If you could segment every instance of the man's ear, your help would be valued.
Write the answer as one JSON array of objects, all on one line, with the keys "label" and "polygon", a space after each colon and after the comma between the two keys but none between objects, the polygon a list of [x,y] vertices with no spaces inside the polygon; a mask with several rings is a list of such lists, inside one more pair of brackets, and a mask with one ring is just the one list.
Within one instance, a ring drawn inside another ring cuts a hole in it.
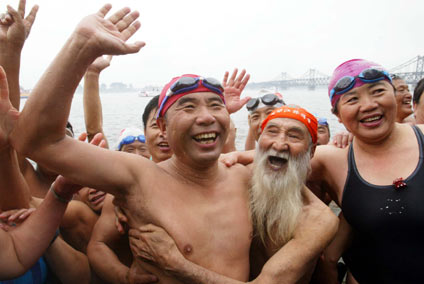
[{"label": "man's ear", "polygon": [[165,137],[166,135],[166,122],[164,118],[163,117],[159,117],[158,119],[157,117],[157,124],[160,130]]}]

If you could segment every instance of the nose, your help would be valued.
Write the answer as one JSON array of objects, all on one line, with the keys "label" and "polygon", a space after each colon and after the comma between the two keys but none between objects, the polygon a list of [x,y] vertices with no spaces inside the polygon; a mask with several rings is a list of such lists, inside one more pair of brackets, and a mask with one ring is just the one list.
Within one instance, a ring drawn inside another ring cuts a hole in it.
[{"label": "nose", "polygon": [[196,123],[200,124],[201,125],[209,125],[214,123],[215,122],[215,118],[212,114],[207,107],[200,107],[196,115]]},{"label": "nose", "polygon": [[362,96],[361,101],[361,106],[360,110],[364,112],[367,112],[372,111],[378,107],[378,105],[375,98],[370,95],[364,95],[366,96]]},{"label": "nose", "polygon": [[280,135],[273,141],[272,145],[272,149],[278,152],[288,151],[289,150],[289,146],[284,136],[285,135]]}]

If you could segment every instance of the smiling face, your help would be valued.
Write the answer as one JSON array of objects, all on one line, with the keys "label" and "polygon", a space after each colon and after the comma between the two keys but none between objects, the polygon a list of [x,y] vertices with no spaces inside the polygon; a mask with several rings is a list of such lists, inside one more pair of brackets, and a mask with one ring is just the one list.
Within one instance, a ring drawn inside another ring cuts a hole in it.
[{"label": "smiling face", "polygon": [[157,124],[156,115],[157,109],[150,111],[147,122],[145,130],[145,134],[147,147],[152,157],[152,160],[156,163],[169,159],[172,155],[172,151],[165,136],[161,131]]},{"label": "smiling face", "polygon": [[258,145],[261,151],[266,151],[273,150],[277,153],[284,153],[280,155],[269,155],[267,159],[267,168],[271,171],[284,171],[287,166],[288,159],[287,156],[296,157],[307,152],[311,143],[311,137],[305,125],[301,122],[297,120],[289,118],[276,118],[269,121],[264,129],[258,142]]},{"label": "smiling face", "polygon": [[216,162],[226,141],[230,122],[230,118],[225,106],[220,96],[211,92],[201,92],[188,94],[178,99],[168,110],[164,119],[159,119],[158,122],[162,130],[165,131],[170,145],[176,156],[189,163],[193,162],[205,166],[209,163]]},{"label": "smiling face", "polygon": [[95,213],[100,214],[104,204],[104,201],[106,197],[106,193],[92,188],[87,187],[83,187],[78,193],[79,199],[90,207]]},{"label": "smiling face", "polygon": [[262,123],[265,119],[276,107],[272,106],[267,106],[265,107],[259,108],[255,110],[250,114],[248,118],[249,122],[249,127],[254,131],[255,135],[255,140],[258,141],[261,133],[261,125]]},{"label": "smiling face", "polygon": [[408,86],[403,79],[394,79],[393,82],[392,82],[396,90],[395,96],[396,94],[397,112],[397,122],[401,122],[407,117],[413,113],[411,105],[412,97]]},{"label": "smiling face", "polygon": [[328,144],[328,143],[330,139],[330,135],[328,126],[319,124],[318,126],[317,137],[317,145],[324,145]]},{"label": "smiling face", "polygon": [[121,151],[129,153],[131,153],[139,155],[148,159],[150,159],[150,154],[146,144],[141,142],[137,140],[136,140],[132,143],[123,145],[121,149]]},{"label": "smiling face", "polygon": [[340,121],[356,138],[373,143],[378,142],[387,137],[393,129],[396,116],[396,102],[393,88],[391,84],[383,80],[375,83],[366,84],[360,87],[353,89],[342,96],[338,103],[338,117]]}]

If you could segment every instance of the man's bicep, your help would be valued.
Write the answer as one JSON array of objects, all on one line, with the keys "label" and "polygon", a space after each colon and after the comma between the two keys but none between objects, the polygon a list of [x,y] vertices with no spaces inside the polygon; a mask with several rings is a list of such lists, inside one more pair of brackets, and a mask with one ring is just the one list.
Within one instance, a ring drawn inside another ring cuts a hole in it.
[{"label": "man's bicep", "polygon": [[121,152],[108,150],[66,137],[56,143],[45,146],[34,158],[40,164],[68,178],[73,182],[81,185],[94,188],[116,195],[123,195],[127,192],[135,182],[135,175],[137,164],[143,164],[142,158],[132,156]]}]

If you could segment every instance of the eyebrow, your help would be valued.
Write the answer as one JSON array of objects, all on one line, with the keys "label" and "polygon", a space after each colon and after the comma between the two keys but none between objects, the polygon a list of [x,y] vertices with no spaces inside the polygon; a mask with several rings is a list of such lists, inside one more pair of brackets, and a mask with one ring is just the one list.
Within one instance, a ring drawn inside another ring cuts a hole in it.
[{"label": "eyebrow", "polygon": [[212,102],[217,101],[221,103],[224,103],[222,99],[220,98],[222,97],[216,96],[210,98],[209,97],[208,102]]},{"label": "eyebrow", "polygon": [[178,99],[177,103],[178,105],[182,105],[188,102],[194,102],[196,99],[192,97],[183,97],[179,99]]},{"label": "eyebrow", "polygon": [[368,89],[370,89],[376,86],[380,85],[385,86],[385,83],[384,85],[382,81],[383,80],[372,83],[368,86]]},{"label": "eyebrow", "polygon": [[304,130],[301,128],[297,126],[293,126],[294,127],[290,127],[288,130],[288,132],[293,131],[298,132],[302,134],[304,134]]}]

